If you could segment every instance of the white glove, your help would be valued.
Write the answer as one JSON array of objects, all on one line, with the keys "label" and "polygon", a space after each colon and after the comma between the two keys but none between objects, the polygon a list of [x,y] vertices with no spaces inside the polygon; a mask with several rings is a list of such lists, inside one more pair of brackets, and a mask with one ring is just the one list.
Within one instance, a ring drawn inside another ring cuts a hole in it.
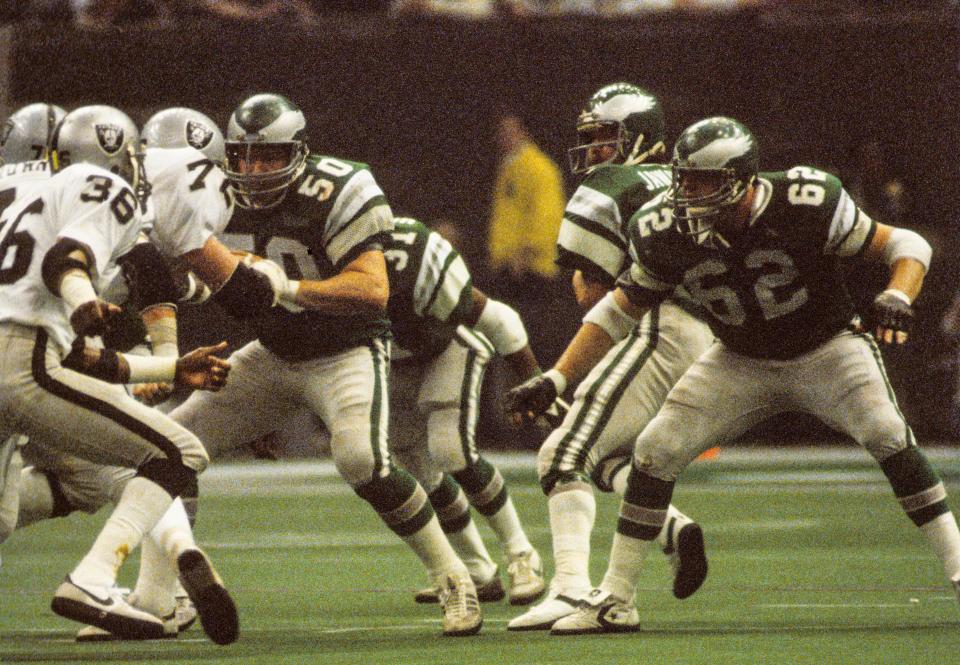
[{"label": "white glove", "polygon": [[268,277],[274,292],[274,305],[279,305],[290,311],[295,313],[304,311],[304,309],[295,303],[296,292],[299,287],[299,281],[289,280],[283,268],[278,264],[268,259],[254,260],[250,266],[253,270],[259,271]]}]

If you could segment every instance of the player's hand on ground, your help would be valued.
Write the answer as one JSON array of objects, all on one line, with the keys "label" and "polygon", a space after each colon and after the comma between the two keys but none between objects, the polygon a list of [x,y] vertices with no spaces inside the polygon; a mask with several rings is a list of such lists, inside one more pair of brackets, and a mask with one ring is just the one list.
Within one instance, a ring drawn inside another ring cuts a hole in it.
[{"label": "player's hand on ground", "polygon": [[159,383],[154,383],[136,384],[132,390],[133,396],[139,401],[149,406],[154,406],[166,400],[172,395],[174,388],[172,383],[163,382]]},{"label": "player's hand on ground", "polygon": [[178,359],[176,365],[176,383],[185,387],[204,390],[217,391],[225,385],[230,368],[230,363],[226,360],[215,355],[224,352],[227,348],[227,342],[224,341],[216,345],[200,347],[186,354]]},{"label": "player's hand on ground", "polygon": [[504,401],[504,406],[508,419],[515,428],[535,420],[538,416],[548,411],[558,397],[556,384],[546,375],[538,375],[513,388],[506,393]]},{"label": "player's hand on ground", "polygon": [[879,343],[890,345],[901,345],[906,343],[914,315],[913,307],[902,299],[888,292],[878,294],[873,303],[869,319],[869,328],[874,334]]},{"label": "player's hand on ground", "polygon": [[70,325],[79,337],[104,335],[113,328],[120,317],[122,312],[121,308],[98,298],[81,304],[73,312],[70,317]]}]

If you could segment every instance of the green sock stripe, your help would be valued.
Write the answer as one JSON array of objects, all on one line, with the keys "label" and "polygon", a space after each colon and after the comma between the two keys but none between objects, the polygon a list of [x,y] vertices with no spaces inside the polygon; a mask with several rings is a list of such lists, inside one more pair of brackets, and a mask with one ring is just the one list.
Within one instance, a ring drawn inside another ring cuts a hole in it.
[{"label": "green sock stripe", "polygon": [[431,520],[434,515],[431,505],[428,500],[419,512],[410,519],[396,524],[388,525],[398,536],[403,537],[409,536],[421,530]]},{"label": "green sock stripe", "polygon": [[924,453],[918,447],[912,447],[899,452],[880,462],[880,467],[888,479],[894,493],[899,498],[908,497],[929,489],[940,483],[940,478],[927,459]]},{"label": "green sock stripe", "polygon": [[477,511],[486,517],[491,517],[500,511],[507,502],[509,495],[505,485],[501,489],[491,500],[480,505],[474,505]]},{"label": "green sock stripe", "polygon": [[872,334],[866,333],[858,333],[859,336],[865,339],[877,364],[886,388],[888,396],[905,427],[907,445],[916,446],[917,443],[911,428],[899,407],[893,388],[888,378],[882,358],[881,352]]},{"label": "green sock stripe", "polygon": [[930,505],[915,511],[909,511],[905,514],[912,520],[917,527],[921,526],[946,513],[951,512],[947,503],[945,500]]},{"label": "green sock stripe", "polygon": [[460,471],[451,474],[468,495],[474,495],[483,491],[494,477],[497,473],[496,468],[481,456],[476,463]]},{"label": "green sock stripe", "polygon": [[393,468],[388,476],[381,478],[377,478],[363,485],[354,488],[355,492],[366,501],[379,513],[388,513],[400,507],[412,497],[419,487],[416,480],[404,470],[399,468]]},{"label": "green sock stripe", "polygon": [[437,511],[453,504],[456,500],[459,494],[459,487],[455,480],[448,474],[444,472],[440,484],[428,495],[431,503]]},{"label": "green sock stripe", "polygon": [[[608,422],[620,400],[632,381],[655,350],[658,339],[659,307],[651,309],[650,336],[638,358],[631,365],[611,393],[607,403],[603,408],[597,421],[592,427],[582,448],[577,457],[577,465],[582,464],[595,444],[604,426]],[[562,473],[559,468],[566,456],[567,452],[580,433],[601,389],[610,376],[623,360],[634,348],[633,342],[639,337],[638,329],[634,328],[627,338],[633,341],[626,343],[597,379],[588,389],[584,396],[581,407],[570,430],[559,443],[548,475]]]},{"label": "green sock stripe", "polygon": [[664,481],[639,471],[634,465],[630,471],[627,488],[623,501],[626,503],[650,510],[667,510],[670,504],[675,483],[671,481]]},{"label": "green sock stripe", "polygon": [[458,533],[471,524],[472,518],[468,509],[467,511],[454,518],[449,518],[439,519],[440,526],[445,534],[453,534]]},{"label": "green sock stripe", "polygon": [[657,526],[643,525],[620,517],[618,520],[616,531],[620,534],[631,538],[649,541],[655,540],[663,526]]}]

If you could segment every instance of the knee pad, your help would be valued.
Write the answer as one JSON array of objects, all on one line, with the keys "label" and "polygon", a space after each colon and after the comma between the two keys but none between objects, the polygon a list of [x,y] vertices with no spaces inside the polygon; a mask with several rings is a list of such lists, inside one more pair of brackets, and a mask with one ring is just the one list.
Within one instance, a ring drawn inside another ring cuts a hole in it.
[{"label": "knee pad", "polygon": [[451,474],[465,469],[471,461],[468,457],[467,449],[469,433],[461,430],[462,414],[460,409],[441,409],[430,411],[427,417],[427,441],[430,454],[434,462],[441,471]]},{"label": "knee pad", "polygon": [[331,433],[331,451],[334,463],[341,477],[355,489],[361,486],[374,481],[379,477],[384,465],[389,464],[389,459],[376,459],[372,448],[369,423],[363,426],[358,423],[353,426],[342,427]]},{"label": "knee pad", "polygon": [[164,458],[155,458],[138,467],[137,474],[154,482],[165,490],[174,498],[179,496],[190,487],[197,475],[194,470],[178,462]]}]

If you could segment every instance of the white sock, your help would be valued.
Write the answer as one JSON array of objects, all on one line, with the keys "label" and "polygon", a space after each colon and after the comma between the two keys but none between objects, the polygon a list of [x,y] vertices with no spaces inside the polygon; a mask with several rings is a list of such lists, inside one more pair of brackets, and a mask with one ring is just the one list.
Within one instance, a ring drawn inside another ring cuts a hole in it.
[{"label": "white sock", "polygon": [[632,465],[628,463],[621,467],[613,477],[611,480],[611,485],[613,490],[616,495],[621,497],[625,496],[628,478]]},{"label": "white sock", "polygon": [[618,531],[614,536],[607,570],[601,583],[600,588],[628,603],[633,602],[642,566],[650,542],[621,535]]},{"label": "white sock", "polygon": [[140,608],[162,618],[171,614],[175,609],[175,595],[178,584],[178,575],[170,561],[154,537],[156,528],[142,542],[139,574],[136,585],[131,595],[131,600]]},{"label": "white sock", "polygon": [[508,497],[504,505],[493,515],[486,518],[489,525],[495,533],[502,544],[506,553],[509,558],[531,551],[533,547],[523,529],[511,498]]},{"label": "white sock", "polygon": [[661,549],[673,549],[673,543],[669,542],[670,537],[675,541],[678,531],[685,525],[694,521],[678,510],[673,504],[668,506],[666,519],[662,528],[656,538],[657,543]]},{"label": "white sock", "polygon": [[463,529],[454,533],[446,534],[448,539],[454,550],[468,569],[472,578],[479,581],[489,581],[497,571],[497,567],[484,544],[476,525],[471,519],[467,526]]},{"label": "white sock", "polygon": [[551,585],[552,590],[577,593],[589,590],[591,586],[589,571],[590,538],[596,511],[596,503],[591,488],[583,482],[573,485],[566,485],[551,495],[548,500],[548,507],[552,536],[555,565],[555,573]]},{"label": "white sock", "polygon": [[422,561],[427,570],[430,579],[436,584],[441,584],[447,574],[452,572],[465,574],[469,572],[464,564],[458,557],[440,526],[435,514],[426,525],[413,534],[402,538],[408,544]]},{"label": "white sock", "polygon": [[108,519],[90,550],[73,571],[70,576],[77,584],[109,587],[115,583],[117,574],[127,556],[139,545],[145,534],[152,529],[172,502],[171,496],[154,481],[138,476],[128,482],[115,509]]},{"label": "white sock", "polygon": [[960,533],[955,517],[952,512],[948,512],[919,527],[927,539],[931,547],[942,563],[948,579],[955,581],[960,579]]},{"label": "white sock", "polygon": [[138,606],[160,617],[169,615],[175,607],[175,596],[183,590],[179,583],[176,561],[178,555],[188,549],[197,549],[183,502],[178,496],[142,543],[141,559],[138,579],[134,590]]}]

